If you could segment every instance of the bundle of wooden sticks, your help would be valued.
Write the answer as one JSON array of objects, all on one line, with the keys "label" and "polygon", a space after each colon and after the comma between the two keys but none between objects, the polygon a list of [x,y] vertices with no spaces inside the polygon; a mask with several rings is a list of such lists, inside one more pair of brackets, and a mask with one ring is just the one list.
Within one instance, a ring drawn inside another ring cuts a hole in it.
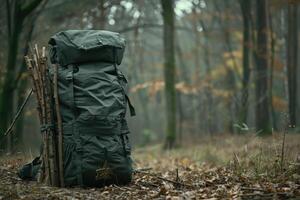
[{"label": "bundle of wooden sticks", "polygon": [[41,131],[43,140],[42,159],[42,166],[38,174],[38,181],[46,183],[52,186],[64,186],[63,171],[63,149],[62,126],[59,104],[57,82],[57,65],[52,66],[53,71],[50,75],[46,54],[46,48],[39,49],[36,44],[30,51],[29,55],[25,56],[25,61],[33,83],[33,91],[35,94],[37,101],[37,106],[41,127]]}]

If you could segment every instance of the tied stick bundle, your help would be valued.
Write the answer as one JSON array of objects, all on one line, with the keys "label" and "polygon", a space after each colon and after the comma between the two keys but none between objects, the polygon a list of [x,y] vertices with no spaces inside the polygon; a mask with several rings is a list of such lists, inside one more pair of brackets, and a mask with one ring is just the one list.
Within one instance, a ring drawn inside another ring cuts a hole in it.
[{"label": "tied stick bundle", "polygon": [[36,44],[31,50],[30,54],[25,57],[26,64],[32,80],[33,86],[33,91],[36,96],[38,106],[37,106],[43,140],[42,159],[42,166],[38,175],[38,181],[46,183],[52,186],[59,186],[64,187],[63,170],[62,128],[62,127],[57,90],[57,65],[53,66],[54,70],[53,81],[50,80],[49,68],[47,64],[46,50],[44,46],[40,52]]}]

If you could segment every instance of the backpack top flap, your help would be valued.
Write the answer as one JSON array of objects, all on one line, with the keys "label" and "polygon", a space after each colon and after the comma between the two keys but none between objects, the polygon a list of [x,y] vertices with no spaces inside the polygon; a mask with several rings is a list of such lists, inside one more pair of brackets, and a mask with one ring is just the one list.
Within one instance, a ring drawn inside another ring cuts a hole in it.
[{"label": "backpack top flap", "polygon": [[99,30],[68,30],[59,32],[52,36],[49,41],[50,49],[49,53],[50,55],[50,59],[52,63],[57,63],[63,66],[70,64],[90,62],[116,62],[118,65],[121,64],[125,48],[125,39],[120,36],[119,33],[107,31]]}]

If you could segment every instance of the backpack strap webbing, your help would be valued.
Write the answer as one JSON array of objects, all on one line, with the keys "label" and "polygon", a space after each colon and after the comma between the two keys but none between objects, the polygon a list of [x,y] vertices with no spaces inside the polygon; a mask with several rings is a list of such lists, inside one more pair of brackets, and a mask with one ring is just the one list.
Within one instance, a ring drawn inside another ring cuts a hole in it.
[{"label": "backpack strap webbing", "polygon": [[126,99],[129,107],[130,113],[131,116],[135,116],[136,114],[134,106],[132,105],[129,98],[127,94],[125,94]]},{"label": "backpack strap webbing", "polygon": [[[132,105],[128,96],[124,91],[125,95],[125,97],[129,107],[130,114],[131,116],[135,116],[136,114],[134,106]],[[120,75],[118,71],[117,64],[117,58],[116,47],[113,48],[114,65],[115,71],[118,77],[120,78]]]}]

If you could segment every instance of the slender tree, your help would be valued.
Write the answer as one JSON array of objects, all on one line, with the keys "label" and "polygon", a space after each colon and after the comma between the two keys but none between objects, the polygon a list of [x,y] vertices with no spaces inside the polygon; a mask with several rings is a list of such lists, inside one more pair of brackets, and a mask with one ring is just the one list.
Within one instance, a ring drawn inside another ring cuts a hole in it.
[{"label": "slender tree", "polygon": [[269,52],[268,51],[268,20],[267,0],[256,0],[256,18],[257,34],[255,55],[256,65],[256,75],[255,79],[256,83],[256,128],[259,135],[268,135],[272,134],[272,131],[270,115],[268,91],[268,69],[269,65],[268,56]]},{"label": "slender tree", "polygon": [[[193,18],[193,29],[195,36],[195,50],[194,54],[195,60],[196,71],[195,73],[200,81],[201,76],[200,72],[201,67],[199,58],[200,58],[199,52],[199,48],[202,44],[203,56],[203,60],[205,67],[204,73],[205,73],[204,77],[210,77],[211,66],[210,55],[211,51],[209,42],[210,36],[208,29],[208,24],[204,22],[202,16],[199,16],[201,8],[200,2],[194,1],[193,2],[192,14]],[[212,111],[213,97],[211,93],[211,87],[206,87],[204,91],[204,95],[199,93],[197,97],[198,104],[195,108],[200,108],[200,112],[196,112],[196,121],[199,125],[194,128],[201,129],[208,134],[211,135],[214,130],[213,123],[213,115]],[[199,27],[201,27],[202,41],[200,35]],[[210,84],[211,84],[210,80],[205,80]]]},{"label": "slender tree", "polygon": [[297,121],[296,117],[297,101],[297,60],[298,42],[298,38],[297,37],[298,33],[297,26],[298,22],[297,17],[298,17],[297,10],[297,5],[291,2],[288,6],[288,25],[287,46],[287,69],[288,85],[289,107],[289,111],[290,123],[292,126],[296,126],[296,121]]},{"label": "slender tree", "polygon": [[251,0],[239,0],[240,5],[242,13],[243,23],[243,68],[242,89],[241,105],[240,110],[240,123],[247,123],[248,105],[248,98],[249,94],[248,90],[250,77],[250,64],[251,42]]},{"label": "slender tree", "polygon": [[164,49],[164,73],[165,85],[166,105],[167,121],[166,134],[165,148],[169,149],[174,147],[176,139],[176,103],[175,80],[175,65],[174,42],[174,0],[161,0],[162,9],[162,13],[164,25],[163,31]]},{"label": "slender tree", "polygon": [[269,17],[268,15],[270,34],[270,55],[270,64],[269,87],[270,106],[270,110],[273,128],[273,130],[278,131],[278,126],[276,120],[276,113],[274,107],[274,98],[273,94],[274,86],[274,72],[275,60],[276,48],[275,50],[276,44],[276,32],[273,26],[273,16],[272,12],[268,12]]}]

